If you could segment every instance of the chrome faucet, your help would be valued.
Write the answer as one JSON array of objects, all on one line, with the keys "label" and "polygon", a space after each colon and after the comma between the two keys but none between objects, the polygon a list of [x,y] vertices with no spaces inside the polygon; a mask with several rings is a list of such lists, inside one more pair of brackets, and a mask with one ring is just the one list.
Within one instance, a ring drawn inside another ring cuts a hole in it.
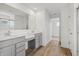
[{"label": "chrome faucet", "polygon": [[7,36],[11,35],[10,34],[10,32],[9,29],[7,33],[4,34]]}]

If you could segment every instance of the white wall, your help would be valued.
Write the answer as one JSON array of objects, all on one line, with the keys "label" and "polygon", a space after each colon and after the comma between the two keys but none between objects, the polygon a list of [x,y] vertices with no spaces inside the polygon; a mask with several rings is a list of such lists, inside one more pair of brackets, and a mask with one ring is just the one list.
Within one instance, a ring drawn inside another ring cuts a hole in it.
[{"label": "white wall", "polygon": [[[43,41],[42,39],[42,45],[44,45],[44,46],[50,41],[49,36],[49,19],[50,21],[49,17],[50,18],[47,12],[45,10],[40,12],[39,13],[39,14],[37,18],[38,20],[38,21],[37,25],[38,23],[37,30],[41,29],[40,30],[43,34],[43,39],[42,37]],[[38,18],[39,16],[39,20]]]},{"label": "white wall", "polygon": [[50,36],[50,16],[47,10],[46,9],[45,14],[46,26],[46,30],[47,34],[46,32],[47,36],[45,37],[47,37],[47,41],[46,44],[50,42],[51,41]]},{"label": "white wall", "polygon": [[46,12],[48,11],[43,10],[41,11],[36,12],[32,15],[30,15],[30,16],[29,20],[30,18],[29,23],[29,29],[34,30],[32,31],[37,31],[42,32],[43,36],[42,37],[42,45],[44,46],[50,41],[49,36],[49,22],[50,18],[48,13]]},{"label": "white wall", "polygon": [[50,39],[52,39],[54,37],[59,37],[59,18],[51,18],[50,21]]},{"label": "white wall", "polygon": [[28,20],[29,18],[28,23],[28,28],[33,31],[36,29],[36,16],[34,12],[33,14],[29,14],[29,16]]}]

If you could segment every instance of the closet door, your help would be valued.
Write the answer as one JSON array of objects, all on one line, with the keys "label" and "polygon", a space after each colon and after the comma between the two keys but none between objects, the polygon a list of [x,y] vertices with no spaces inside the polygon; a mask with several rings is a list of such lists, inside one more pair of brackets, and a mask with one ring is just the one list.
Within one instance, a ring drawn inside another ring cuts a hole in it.
[{"label": "closet door", "polygon": [[69,7],[64,7],[66,8],[62,9],[61,14],[61,19],[60,23],[61,21],[60,26],[60,35],[61,47],[67,48],[71,50],[72,50],[73,45],[72,40],[73,42],[74,32],[74,26],[73,13],[73,9],[72,11],[70,7],[68,8]]},{"label": "closet door", "polygon": [[68,44],[69,42],[69,33],[68,28],[71,27],[67,24],[69,24],[69,20],[68,16],[69,14],[67,8],[64,8],[61,13],[61,18],[60,29],[61,27],[60,32],[61,32],[60,35],[61,39],[60,37],[61,43],[61,47],[65,48],[69,48],[70,45]]}]

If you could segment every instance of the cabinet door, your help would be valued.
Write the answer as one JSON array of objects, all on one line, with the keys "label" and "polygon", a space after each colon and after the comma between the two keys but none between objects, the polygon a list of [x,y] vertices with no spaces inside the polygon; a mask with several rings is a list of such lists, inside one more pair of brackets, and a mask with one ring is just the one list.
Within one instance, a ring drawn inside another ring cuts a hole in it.
[{"label": "cabinet door", "polygon": [[39,33],[35,35],[36,37],[35,36],[36,42],[36,48],[39,48],[41,46],[42,42],[42,35],[43,34]]},{"label": "cabinet door", "polygon": [[15,56],[15,45],[12,45],[11,48],[11,55],[14,56]]},{"label": "cabinet door", "polygon": [[39,33],[38,38],[39,36],[38,42],[39,40],[39,46],[43,45],[42,44],[42,33]]},{"label": "cabinet door", "polygon": [[6,46],[8,47],[1,48],[0,51],[0,56],[10,56],[15,55],[15,53],[14,46]]},{"label": "cabinet door", "polygon": [[39,40],[38,42],[39,38],[37,33],[35,36],[35,40],[36,44],[35,43],[37,49],[39,46]]}]

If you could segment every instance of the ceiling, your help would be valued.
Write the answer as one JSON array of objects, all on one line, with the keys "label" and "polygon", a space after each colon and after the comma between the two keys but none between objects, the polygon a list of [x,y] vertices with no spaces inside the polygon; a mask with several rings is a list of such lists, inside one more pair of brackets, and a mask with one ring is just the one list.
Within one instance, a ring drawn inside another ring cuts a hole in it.
[{"label": "ceiling", "polygon": [[26,13],[22,11],[12,7],[7,5],[3,3],[0,3],[0,11],[2,12],[6,12],[7,14],[7,12],[12,14],[19,15],[26,15]]},{"label": "ceiling", "polygon": [[[44,10],[44,9],[47,10],[51,17],[58,17],[60,13],[60,10],[68,4],[69,3],[22,3],[22,5],[26,7],[27,6],[31,9],[37,11]],[[36,7],[36,10],[35,9]]]},{"label": "ceiling", "polygon": [[[24,15],[26,11],[28,13],[29,11],[27,10],[40,11],[40,10],[47,10],[47,11],[51,17],[58,17],[62,8],[68,5],[68,3],[11,3],[11,4],[17,5],[17,7],[15,8],[8,5],[2,4],[0,3],[0,10],[5,10],[5,11],[8,11],[14,13],[14,14],[18,14],[18,15]],[[18,10],[18,7],[20,7],[20,9],[22,9],[22,11],[21,10]],[[24,12],[23,12],[24,11]]]},{"label": "ceiling", "polygon": [[65,7],[66,3],[22,3],[23,5],[28,6],[31,8],[35,8],[42,9],[61,9],[64,5]]}]

